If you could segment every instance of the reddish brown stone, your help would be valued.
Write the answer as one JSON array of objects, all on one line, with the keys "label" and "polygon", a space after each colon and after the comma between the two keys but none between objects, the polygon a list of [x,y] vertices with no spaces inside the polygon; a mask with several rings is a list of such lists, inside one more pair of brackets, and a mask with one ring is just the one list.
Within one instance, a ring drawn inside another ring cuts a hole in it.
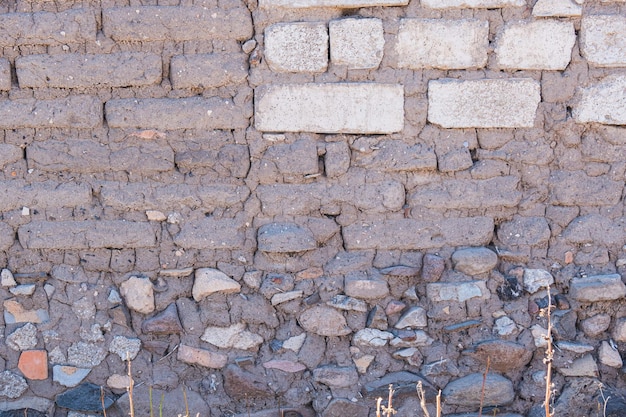
[{"label": "reddish brown stone", "polygon": [[318,267],[312,267],[301,271],[296,274],[295,278],[296,280],[315,279],[321,277],[323,274],[323,269]]},{"label": "reddish brown stone", "polygon": [[389,303],[385,310],[386,315],[391,315],[400,313],[406,306],[406,304],[400,301],[394,300],[390,302]]},{"label": "reddish brown stone", "polygon": [[18,367],[25,377],[32,380],[44,380],[48,378],[47,353],[45,350],[28,350],[21,353],[18,364]]},{"label": "reddish brown stone", "polygon": [[142,324],[142,333],[161,334],[180,334],[183,330],[178,314],[178,311],[175,303],[171,303],[167,308],[153,317],[145,320]]},{"label": "reddish brown stone", "polygon": [[444,259],[436,255],[432,254],[426,254],[423,258],[423,264],[421,276],[424,281],[429,282],[433,282],[439,280],[445,268],[445,263]]}]

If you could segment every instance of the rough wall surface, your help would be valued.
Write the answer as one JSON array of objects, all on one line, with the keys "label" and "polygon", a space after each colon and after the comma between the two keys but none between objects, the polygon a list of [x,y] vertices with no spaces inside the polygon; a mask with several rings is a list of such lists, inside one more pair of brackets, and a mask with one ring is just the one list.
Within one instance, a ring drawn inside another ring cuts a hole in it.
[{"label": "rough wall surface", "polygon": [[552,406],[558,416],[623,416],[626,409],[626,218],[624,196],[626,169],[626,3],[622,0],[248,0],[0,0],[0,252],[3,343],[0,347],[0,415],[76,416],[106,411],[109,416],[128,415],[128,360],[132,360],[135,412],[148,416],[150,386],[155,410],[163,397],[163,415],[191,414],[205,416],[374,416],[377,399],[394,383],[396,416],[423,416],[414,386],[422,380],[432,416],[434,393],[443,390],[443,415],[484,415],[542,417],[545,388],[548,286],[552,296],[552,334],[555,345]]}]

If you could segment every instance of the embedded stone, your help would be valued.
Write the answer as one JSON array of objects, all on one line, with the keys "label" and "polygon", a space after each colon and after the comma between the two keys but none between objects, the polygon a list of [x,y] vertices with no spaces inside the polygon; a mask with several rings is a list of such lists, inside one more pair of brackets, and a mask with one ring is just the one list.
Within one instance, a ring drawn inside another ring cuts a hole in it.
[{"label": "embedded stone", "polygon": [[34,348],[37,344],[37,329],[32,323],[28,323],[23,326],[15,330],[7,337],[6,342],[7,346],[16,351],[22,351]]},{"label": "embedded stone", "polygon": [[538,0],[533,7],[532,15],[536,17],[578,17],[582,15],[582,2],[577,2],[570,0]]},{"label": "embedded stone", "polygon": [[382,20],[375,18],[347,18],[343,19],[329,21],[330,49],[331,60],[334,64],[345,65],[350,69],[373,69],[378,68],[383,56],[383,49],[385,44]]},{"label": "embedded stone", "polygon": [[367,327],[381,330],[385,331],[388,327],[387,314],[386,316],[385,312],[380,306],[376,305],[372,309],[368,315],[366,323]]},{"label": "embedded stone", "polygon": [[586,335],[592,337],[597,337],[608,329],[610,325],[611,319],[611,315],[601,313],[585,319],[581,323],[581,328]]},{"label": "embedded stone", "polygon": [[619,342],[626,342],[626,317],[617,320],[614,326],[613,330],[612,335],[615,340]]},{"label": "embedded stone", "polygon": [[421,307],[412,307],[403,314],[395,325],[394,327],[398,329],[413,328],[419,328],[426,327],[427,323],[426,310]]},{"label": "embedded stone", "polygon": [[46,322],[50,319],[47,311],[43,309],[31,310],[27,310],[17,301],[13,299],[3,301],[4,311],[4,316],[5,324],[26,323],[35,323],[37,324]]},{"label": "embedded stone", "polygon": [[35,292],[36,286],[35,284],[22,284],[13,287],[9,289],[9,292],[14,295],[19,296],[29,296],[33,294]]},{"label": "embedded stone", "polygon": [[264,252],[289,253],[292,252],[302,252],[312,250],[317,247],[317,243],[313,234],[309,229],[292,223],[270,223],[260,227],[258,231],[258,249]]},{"label": "embedded stone", "polygon": [[271,70],[278,72],[304,72],[313,73],[326,71],[328,64],[328,35],[325,23],[303,22],[294,23],[280,23],[269,26],[265,30],[265,57]]},{"label": "embedded stone", "polygon": [[445,269],[445,262],[443,258],[437,255],[431,254],[426,254],[423,258],[423,263],[422,267],[421,276],[422,280],[429,282],[438,281],[442,274]]},{"label": "embedded stone", "polygon": [[113,389],[124,390],[129,388],[130,384],[130,378],[126,375],[116,374],[112,374],[107,380],[107,386]]},{"label": "embedded stone", "polygon": [[562,367],[557,367],[558,372],[563,376],[578,377],[597,377],[599,373],[597,365],[591,354],[587,354],[582,357],[575,359],[572,363]]},{"label": "embedded stone", "polygon": [[345,283],[344,290],[345,294],[351,297],[366,299],[374,299],[383,298],[389,295],[389,291],[388,282],[381,280],[362,280],[357,279],[353,280],[350,280]]},{"label": "embedded stone", "polygon": [[20,355],[18,363],[18,368],[27,379],[34,380],[44,380],[48,378],[47,351],[43,350],[29,350],[27,351],[23,351]]},{"label": "embedded stone", "polygon": [[129,338],[122,336],[115,336],[111,342],[109,346],[109,352],[113,353],[118,355],[122,361],[133,360],[135,359],[141,348],[141,340],[137,338]]},{"label": "embedded stone", "polygon": [[506,372],[521,369],[530,362],[534,353],[522,345],[514,342],[501,340],[490,340],[478,344],[475,348],[476,356],[480,358],[483,363],[489,362],[492,369],[499,372]]},{"label": "embedded stone", "polygon": [[452,405],[462,405],[468,407],[491,406],[500,406],[512,403],[515,397],[515,393],[512,382],[508,379],[500,375],[491,373],[487,374],[483,381],[483,373],[475,373],[452,381],[448,383],[442,392],[446,403]]},{"label": "embedded stone", "polygon": [[152,282],[147,278],[142,278],[135,276],[131,276],[128,280],[122,283],[120,287],[120,292],[125,301],[128,308],[143,314],[151,314],[155,309],[154,295]]},{"label": "embedded stone", "polygon": [[394,338],[393,334],[388,332],[383,331],[376,329],[369,328],[365,328],[360,330],[356,332],[352,340],[352,344],[356,346],[360,346],[381,347],[386,346],[388,342]]},{"label": "embedded stone", "polygon": [[334,398],[324,410],[320,417],[360,417],[369,415],[369,407],[362,403],[353,402],[347,399],[339,398]]},{"label": "embedded stone", "polygon": [[421,2],[422,6],[435,9],[460,8],[486,8],[517,7],[526,6],[526,0],[422,0]]},{"label": "embedded stone", "polygon": [[143,321],[141,328],[142,328],[142,333],[151,334],[180,334],[183,330],[183,328],[178,315],[178,311],[175,303],[171,303],[166,309],[152,317]]},{"label": "embedded stone", "polygon": [[6,397],[12,399],[20,397],[24,393],[28,387],[28,385],[24,378],[8,370],[6,370],[0,373],[0,397]]},{"label": "embedded stone", "polygon": [[432,302],[451,301],[463,302],[470,299],[477,298],[487,299],[490,297],[490,293],[484,281],[469,281],[465,282],[428,283],[426,289],[428,299]]},{"label": "embedded stone", "polygon": [[622,281],[620,274],[608,274],[606,275],[597,275],[580,278],[575,278],[570,281],[570,288],[569,293],[572,298],[580,302],[589,303],[600,301],[607,301],[618,300],[626,296],[626,286]]},{"label": "embedded stone", "polygon": [[5,268],[0,271],[0,285],[5,288],[9,287],[13,287],[17,285],[17,284],[11,271]]},{"label": "embedded stone", "polygon": [[524,269],[523,278],[524,285],[524,289],[530,293],[535,293],[541,289],[545,289],[554,283],[554,278],[548,271],[540,269]]},{"label": "embedded stone", "polygon": [[280,292],[272,296],[270,301],[273,306],[297,299],[302,298],[303,294],[303,290],[295,290],[297,291]]},{"label": "embedded stone", "polygon": [[582,56],[586,59],[589,64],[602,67],[618,67],[626,65],[626,17],[618,14],[599,14],[584,16],[581,23],[581,35],[580,40]]},{"label": "embedded stone", "polygon": [[332,388],[346,388],[354,386],[358,383],[358,375],[356,369],[353,367],[348,367],[330,366],[331,365],[317,368],[313,371],[313,377],[314,381],[328,386]]},{"label": "embedded stone", "polygon": [[390,346],[398,348],[425,347],[430,345],[435,341],[425,331],[421,330],[416,330],[401,334],[390,341]]},{"label": "embedded stone", "polygon": [[225,294],[236,293],[240,291],[241,285],[221,271],[213,268],[201,268],[196,271],[192,292],[194,300],[198,302],[215,293],[220,293]]},{"label": "embedded stone", "polygon": [[326,304],[331,307],[342,310],[352,311],[367,312],[367,305],[364,301],[348,296],[339,294],[334,296],[331,300],[327,301]]},{"label": "embedded stone", "polygon": [[343,336],[353,332],[347,325],[345,317],[336,310],[328,307],[320,306],[314,306],[301,314],[298,320],[300,324],[307,332],[311,332],[323,336]]},{"label": "embedded stone", "polygon": [[626,76],[610,76],[597,83],[593,84],[588,87],[582,87],[579,91],[579,101],[574,107],[573,115],[576,122],[581,123],[595,122],[610,125],[626,125]]},{"label": "embedded stone", "polygon": [[547,329],[538,324],[536,324],[531,327],[531,333],[533,337],[535,346],[539,348],[544,348],[548,346],[548,341],[550,337]]},{"label": "embedded stone", "polygon": [[364,355],[362,356],[357,358],[353,358],[353,361],[356,367],[358,372],[361,374],[366,374],[369,367],[375,358],[375,356],[373,355]]},{"label": "embedded stone", "polygon": [[306,366],[298,362],[291,361],[287,360],[271,360],[263,363],[263,367],[267,369],[277,369],[287,373],[295,373],[300,372],[306,370]]},{"label": "embedded stone", "polygon": [[620,369],[623,365],[623,361],[621,357],[620,353],[616,347],[615,349],[607,342],[604,340],[598,350],[599,362],[607,366]]},{"label": "embedded stone", "polygon": [[199,365],[205,367],[219,369],[227,365],[228,358],[226,355],[219,353],[193,347],[181,344],[178,348],[177,353],[177,359],[188,364],[195,365]]},{"label": "embedded stone", "polygon": [[103,361],[107,354],[104,349],[97,345],[92,343],[78,342],[71,345],[68,349],[68,364],[81,368],[92,368],[98,366]]},{"label": "embedded stone", "polygon": [[101,413],[104,405],[105,410],[114,404],[117,397],[104,390],[104,393],[99,385],[88,383],[82,383],[81,385],[66,391],[56,396],[55,404],[59,407],[66,408],[70,410],[86,413]]},{"label": "embedded stone", "polygon": [[455,269],[458,271],[468,275],[479,275],[490,271],[496,267],[498,260],[496,253],[489,249],[482,247],[477,248],[468,248],[455,251],[452,255],[452,261]]},{"label": "embedded stone", "polygon": [[237,323],[228,327],[222,327],[210,326],[206,328],[200,339],[204,341],[220,348],[228,349],[231,348],[246,350],[257,349],[260,344],[263,343],[263,337],[246,330],[246,323]]},{"label": "embedded stone", "polygon": [[80,368],[72,366],[58,365],[53,365],[53,381],[58,383],[66,387],[74,387],[81,383],[87,376],[91,372],[91,368]]},{"label": "embedded stone", "polygon": [[296,336],[293,336],[283,341],[282,346],[283,349],[290,350],[296,353],[298,353],[302,347],[306,339],[306,332]]}]

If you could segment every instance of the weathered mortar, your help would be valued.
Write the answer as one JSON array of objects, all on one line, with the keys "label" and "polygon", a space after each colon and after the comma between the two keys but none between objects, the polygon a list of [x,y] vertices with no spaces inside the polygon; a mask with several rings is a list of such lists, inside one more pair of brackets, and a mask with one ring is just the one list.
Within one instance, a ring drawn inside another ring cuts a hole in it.
[{"label": "weathered mortar", "polygon": [[136,411],[148,414],[148,387],[156,401],[165,395],[164,415],[184,413],[184,390],[192,415],[277,415],[279,407],[307,416],[374,415],[376,399],[395,383],[397,416],[421,415],[414,384],[423,380],[433,416],[432,395],[442,388],[444,415],[477,416],[487,362],[492,373],[485,379],[484,407],[497,407],[499,417],[539,416],[544,393],[546,285],[554,295],[555,415],[598,415],[599,384],[606,386],[607,416],[622,416],[626,407],[623,357],[626,347],[626,225],[624,206],[626,167],[626,4],[624,0],[267,0],[243,2],[236,0],[11,0],[0,2],[0,273],[4,344],[0,348],[0,411],[29,409],[51,416],[99,412],[103,400],[111,417],[128,413],[126,357],[132,358]]}]

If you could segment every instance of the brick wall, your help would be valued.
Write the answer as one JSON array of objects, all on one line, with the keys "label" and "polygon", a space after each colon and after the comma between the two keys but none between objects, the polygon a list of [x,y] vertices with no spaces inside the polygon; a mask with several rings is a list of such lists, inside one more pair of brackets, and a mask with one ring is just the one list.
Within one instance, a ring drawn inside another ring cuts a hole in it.
[{"label": "brick wall", "polygon": [[486,414],[535,417],[543,410],[546,288],[551,287],[555,343],[554,409],[557,415],[593,415],[606,391],[608,416],[618,416],[626,406],[623,357],[626,351],[626,227],[624,200],[626,165],[626,6],[625,0],[58,0],[7,0],[0,2],[0,251],[3,345],[0,349],[0,412],[29,408],[54,417],[102,411],[101,385],[109,416],[128,414],[126,358],[133,359],[137,409],[147,415],[148,386],[156,399],[163,393],[167,414],[182,414],[184,391],[193,414],[266,416],[286,408],[305,416],[374,415],[376,399],[395,383],[399,416],[422,415],[414,385],[421,380],[427,388],[428,406],[434,414],[432,395],[442,388],[444,414],[479,412],[481,394]]}]

